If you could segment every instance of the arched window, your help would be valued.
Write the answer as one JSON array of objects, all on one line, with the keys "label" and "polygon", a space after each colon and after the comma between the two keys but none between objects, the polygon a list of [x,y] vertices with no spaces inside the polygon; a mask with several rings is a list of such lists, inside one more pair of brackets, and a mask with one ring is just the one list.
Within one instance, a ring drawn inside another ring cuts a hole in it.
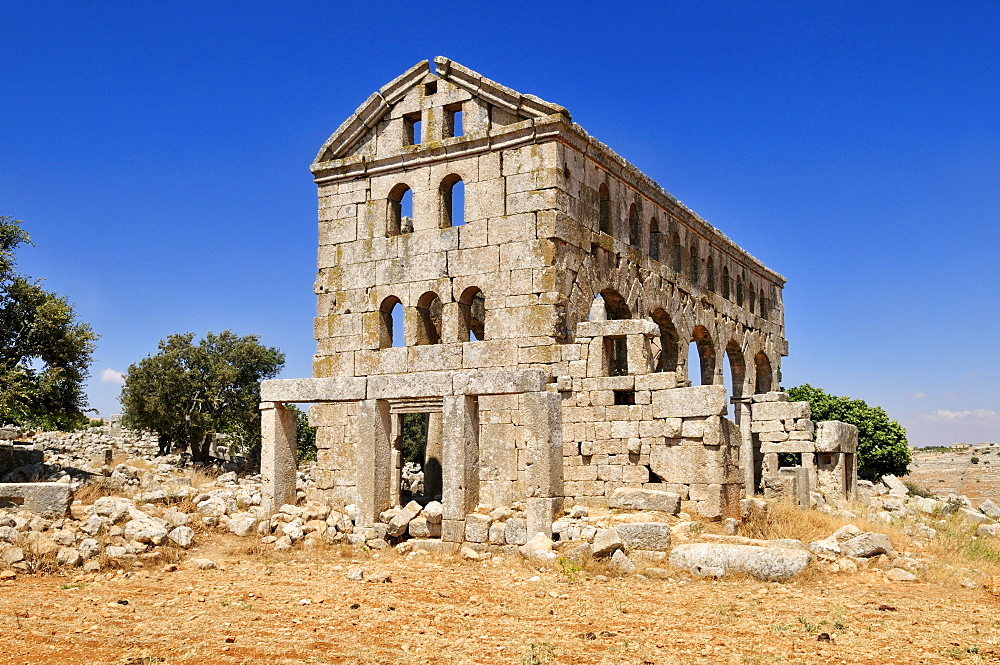
[{"label": "arched window", "polygon": [[666,311],[661,308],[657,308],[651,314],[651,318],[658,326],[660,331],[659,340],[659,354],[655,357],[654,372],[671,372],[676,371],[678,362],[678,344],[679,340],[676,329]]},{"label": "arched window", "polygon": [[600,232],[610,235],[613,233],[613,227],[611,215],[611,201],[608,189],[605,184],[601,184],[599,191],[599,228]]},{"label": "arched window", "polygon": [[469,287],[462,294],[459,301],[459,308],[461,320],[461,341],[481,341],[485,339],[485,321],[486,317],[485,300],[483,293],[478,287]]},{"label": "arched window", "polygon": [[693,243],[690,249],[689,270],[691,281],[697,283],[699,280],[699,268],[700,260],[697,243]]},{"label": "arched window", "polygon": [[764,320],[768,320],[769,316],[770,302],[766,299],[764,290],[763,289],[760,291],[758,304],[759,308],[759,314]]},{"label": "arched window", "polygon": [[728,300],[731,298],[731,281],[728,269],[725,265],[722,272],[722,297]]},{"label": "arched window", "polygon": [[654,260],[659,261],[660,259],[660,246],[661,240],[658,221],[655,216],[650,220],[649,233],[649,257]]},{"label": "arched window", "polygon": [[741,275],[737,277],[736,286],[736,304],[741,307],[743,306],[744,298],[744,286],[742,277]]},{"label": "arched window", "polygon": [[716,288],[715,272],[714,259],[710,254],[706,261],[706,288],[710,291],[714,292]]},{"label": "arched window", "polygon": [[394,296],[389,296],[383,300],[380,306],[379,349],[405,346],[403,331],[403,308],[399,299]]},{"label": "arched window", "polygon": [[699,325],[694,328],[691,341],[692,349],[698,360],[700,383],[694,384],[695,373],[693,367],[689,367],[689,377],[692,381],[692,385],[711,385],[715,382],[716,355],[714,346],[706,328]]},{"label": "arched window", "polygon": [[670,248],[671,252],[671,267],[674,272],[679,273],[682,271],[682,247],[681,247],[679,235],[676,232],[671,235],[671,244]]},{"label": "arched window", "polygon": [[442,303],[436,292],[427,292],[418,300],[417,311],[419,315],[420,325],[416,341],[417,345],[436,344],[440,342],[440,338],[442,318]]},{"label": "arched window", "polygon": [[402,183],[397,185],[390,191],[387,204],[387,213],[386,236],[393,236],[412,232],[413,228],[412,217],[412,192],[407,185]]},{"label": "arched window", "polygon": [[756,295],[754,289],[752,285],[748,285],[748,308],[750,313],[753,314],[755,311],[755,307]]},{"label": "arched window", "polygon": [[440,228],[446,228],[463,225],[465,221],[465,210],[464,183],[460,176],[452,174],[446,177],[442,182],[440,187],[441,207],[441,213]]},{"label": "arched window", "polygon": [[629,244],[633,247],[638,248],[641,242],[640,237],[640,225],[638,208],[635,204],[631,204],[629,211]]},{"label": "arched window", "polygon": [[754,360],[755,364],[755,393],[763,393],[770,392],[772,387],[772,371],[770,362],[766,354],[762,352],[758,352],[755,356]]},{"label": "arched window", "polygon": [[607,320],[613,320],[628,319],[632,318],[631,312],[625,300],[618,292],[613,289],[605,289],[600,292],[599,296],[603,299],[605,307]]}]

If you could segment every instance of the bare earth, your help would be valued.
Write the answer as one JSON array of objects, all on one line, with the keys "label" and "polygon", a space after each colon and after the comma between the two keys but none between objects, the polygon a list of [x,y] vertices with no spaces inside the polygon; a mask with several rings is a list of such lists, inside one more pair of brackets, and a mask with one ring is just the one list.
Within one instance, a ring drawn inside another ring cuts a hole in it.
[{"label": "bare earth", "polygon": [[[910,467],[910,473],[903,479],[915,483],[938,495],[961,494],[973,499],[990,499],[1000,503],[1000,449],[985,451],[915,452]],[[973,464],[972,457],[977,458],[978,462]]]},{"label": "bare earth", "polygon": [[[345,555],[336,551],[296,551],[286,555],[247,553],[245,542],[219,534],[188,556],[213,558],[221,569],[196,571],[184,563],[173,573],[159,567],[87,582],[60,575],[27,576],[0,584],[0,664],[113,663],[122,665],[220,663],[875,663],[1000,663],[1000,599],[985,590],[924,583],[892,583],[878,570],[847,576],[806,573],[802,580],[781,584],[745,580],[703,581],[679,574],[674,581],[631,577],[597,581],[593,572],[540,572],[514,557],[472,562],[431,554],[406,560],[394,553]],[[391,583],[349,581],[345,568],[360,563],[369,578],[388,571]]]}]

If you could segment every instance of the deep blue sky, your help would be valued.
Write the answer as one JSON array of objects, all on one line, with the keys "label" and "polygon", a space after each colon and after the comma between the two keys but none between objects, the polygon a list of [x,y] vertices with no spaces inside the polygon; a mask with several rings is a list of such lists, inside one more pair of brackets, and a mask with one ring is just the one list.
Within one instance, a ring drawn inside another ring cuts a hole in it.
[{"label": "deep blue sky", "polygon": [[58,3],[11,0],[0,4],[3,50],[0,60],[0,213],[24,220],[37,245],[19,254],[20,268],[70,299],[101,336],[90,383],[91,403],[105,415],[117,412],[118,384],[105,380],[156,349],[157,340],[174,332],[234,329],[287,352],[286,376],[308,376],[314,347],[315,189],[307,168],[321,144],[369,94],[418,61],[443,54],[508,86],[568,107],[574,119],[787,279],[784,304],[791,355],[783,361],[784,387],[807,383],[882,405],[907,427],[913,445],[1000,439],[1000,300],[997,293],[1000,198],[1000,4],[993,2],[831,2],[483,3],[483,9],[408,3],[262,3]]}]

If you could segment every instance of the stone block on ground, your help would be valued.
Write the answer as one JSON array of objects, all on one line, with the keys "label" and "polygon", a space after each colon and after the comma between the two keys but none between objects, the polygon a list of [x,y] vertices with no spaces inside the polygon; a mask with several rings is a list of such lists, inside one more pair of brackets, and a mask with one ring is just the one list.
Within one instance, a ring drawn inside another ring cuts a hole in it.
[{"label": "stone block on ground", "polygon": [[881,554],[886,554],[893,557],[895,553],[893,546],[886,535],[880,533],[866,532],[851,539],[841,542],[840,546],[843,553],[848,556],[863,558],[869,558]]},{"label": "stone block on ground", "polygon": [[717,576],[718,571],[747,573],[758,579],[768,581],[784,581],[801,572],[809,562],[810,556],[806,550],[745,545],[707,543],[679,544],[670,554],[669,562],[672,566],[689,571],[700,576],[702,571],[707,572],[709,576]]},{"label": "stone block on ground", "polygon": [[620,509],[645,510],[656,510],[676,515],[680,510],[680,495],[672,492],[635,488],[616,488],[607,502],[609,507]]},{"label": "stone block on ground", "polygon": [[671,544],[669,524],[658,522],[634,522],[617,525],[616,530],[627,551],[638,550],[644,550],[665,551],[669,549]]}]

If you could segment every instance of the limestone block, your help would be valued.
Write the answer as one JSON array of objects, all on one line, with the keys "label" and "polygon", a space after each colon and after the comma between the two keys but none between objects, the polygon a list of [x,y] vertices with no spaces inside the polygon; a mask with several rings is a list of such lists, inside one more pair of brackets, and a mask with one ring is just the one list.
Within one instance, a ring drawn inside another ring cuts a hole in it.
[{"label": "limestone block", "polygon": [[493,521],[492,516],[473,513],[466,516],[465,525],[465,540],[469,542],[482,543],[489,542],[489,531]]},{"label": "limestone block", "polygon": [[635,385],[635,377],[631,376],[602,376],[583,379],[581,383],[581,390],[586,391],[609,391],[620,390],[622,391],[633,390]]},{"label": "limestone block", "polygon": [[854,453],[857,449],[858,431],[856,426],[838,421],[826,421],[818,423],[816,430],[816,452],[837,452]]},{"label": "limestone block", "polygon": [[685,419],[682,423],[680,434],[681,437],[688,438],[701,438],[704,436],[705,428],[705,421],[699,420]]},{"label": "limestone block", "polygon": [[772,392],[754,394],[752,397],[753,403],[764,402],[787,402],[789,399],[788,393],[772,391]]},{"label": "limestone block", "polygon": [[722,483],[729,482],[731,459],[733,452],[729,446],[710,448],[700,445],[672,445],[650,449],[650,469],[666,482],[679,483]]},{"label": "limestone block", "polygon": [[656,337],[660,334],[658,324],[645,319],[617,319],[602,321],[584,321],[577,324],[577,338],[621,337],[631,335],[642,335],[648,337]]},{"label": "limestone block", "polygon": [[724,574],[732,572],[747,573],[760,580],[773,581],[784,581],[801,572],[809,562],[810,556],[807,550],[775,547],[763,547],[751,545],[715,543],[694,543],[678,545],[671,551],[669,559],[671,565],[700,576]]},{"label": "limestone block", "polygon": [[761,402],[752,404],[752,416],[754,420],[783,420],[806,419],[810,419],[810,407],[809,402]]},{"label": "limestone block", "polygon": [[657,510],[677,515],[680,509],[680,497],[677,493],[663,491],[633,488],[619,488],[614,490],[608,500],[609,507],[620,509],[645,510]]},{"label": "limestone block", "polygon": [[552,532],[552,526],[555,514],[561,505],[561,498],[553,497],[534,497],[527,500],[526,524],[527,532],[533,534],[542,533],[551,538]]},{"label": "limestone block", "polygon": [[512,545],[524,545],[527,541],[527,526],[526,521],[522,518],[509,518],[505,523],[505,542]]},{"label": "limestone block", "polygon": [[723,415],[727,413],[727,393],[725,386],[708,385],[657,391],[653,393],[653,415],[657,418],[669,418]]},{"label": "limestone block", "polygon": [[43,482],[41,483],[0,483],[0,505],[16,506],[40,516],[50,518],[63,517],[68,513],[71,494],[69,483]]},{"label": "limestone block", "polygon": [[880,533],[866,532],[843,542],[840,545],[842,551],[849,556],[868,558],[884,553],[894,557],[895,553],[893,546],[886,535]]},{"label": "limestone block", "polygon": [[527,452],[526,462],[527,482],[526,492],[528,497],[549,497],[562,495],[562,444],[561,401],[557,393],[547,392],[524,393],[521,397],[524,439]]},{"label": "limestone block", "polygon": [[276,379],[261,381],[261,402],[300,402],[360,400],[365,398],[367,380],[363,377],[337,377],[333,378],[289,379]]},{"label": "limestone block", "polygon": [[622,482],[629,483],[645,483],[649,482],[649,469],[644,465],[625,465],[621,467],[621,478]]},{"label": "limestone block", "polygon": [[653,372],[653,373],[637,375],[635,378],[635,390],[665,390],[672,389],[677,387],[677,380],[675,372]]},{"label": "limestone block", "polygon": [[452,395],[452,372],[440,372],[425,372],[418,374],[397,374],[373,376],[368,377],[368,399],[388,399],[412,397],[432,397]]},{"label": "limestone block", "polygon": [[634,522],[617,525],[616,530],[622,541],[626,550],[666,551],[670,549],[671,542],[670,537],[670,525],[662,522]]},{"label": "limestone block", "polygon": [[592,546],[592,554],[597,557],[606,557],[611,556],[614,552],[624,549],[625,545],[622,539],[615,528],[609,528],[607,529],[599,529],[594,539]]},{"label": "limestone block", "polygon": [[449,392],[456,395],[509,394],[535,392],[544,392],[547,379],[546,373],[542,370],[528,369],[521,370],[460,370],[452,373],[452,387]]},{"label": "limestone block", "polygon": [[761,433],[782,432],[786,431],[783,421],[779,420],[751,420],[751,433]]},{"label": "limestone block", "polygon": [[487,225],[488,243],[498,245],[514,242],[531,240],[535,238],[535,232],[536,218],[533,212],[498,216],[488,219]]},{"label": "limestone block", "polygon": [[389,521],[387,533],[389,536],[396,537],[403,535],[407,530],[409,523],[420,514],[422,507],[414,501],[410,501],[406,506]]},{"label": "limestone block", "polygon": [[456,344],[429,344],[409,347],[407,349],[408,371],[413,372],[426,372],[438,370],[456,370],[462,367],[462,348]]},{"label": "limestone block", "polygon": [[788,433],[784,431],[778,431],[776,432],[765,432],[760,434],[759,438],[761,442],[783,442],[789,439]]}]

